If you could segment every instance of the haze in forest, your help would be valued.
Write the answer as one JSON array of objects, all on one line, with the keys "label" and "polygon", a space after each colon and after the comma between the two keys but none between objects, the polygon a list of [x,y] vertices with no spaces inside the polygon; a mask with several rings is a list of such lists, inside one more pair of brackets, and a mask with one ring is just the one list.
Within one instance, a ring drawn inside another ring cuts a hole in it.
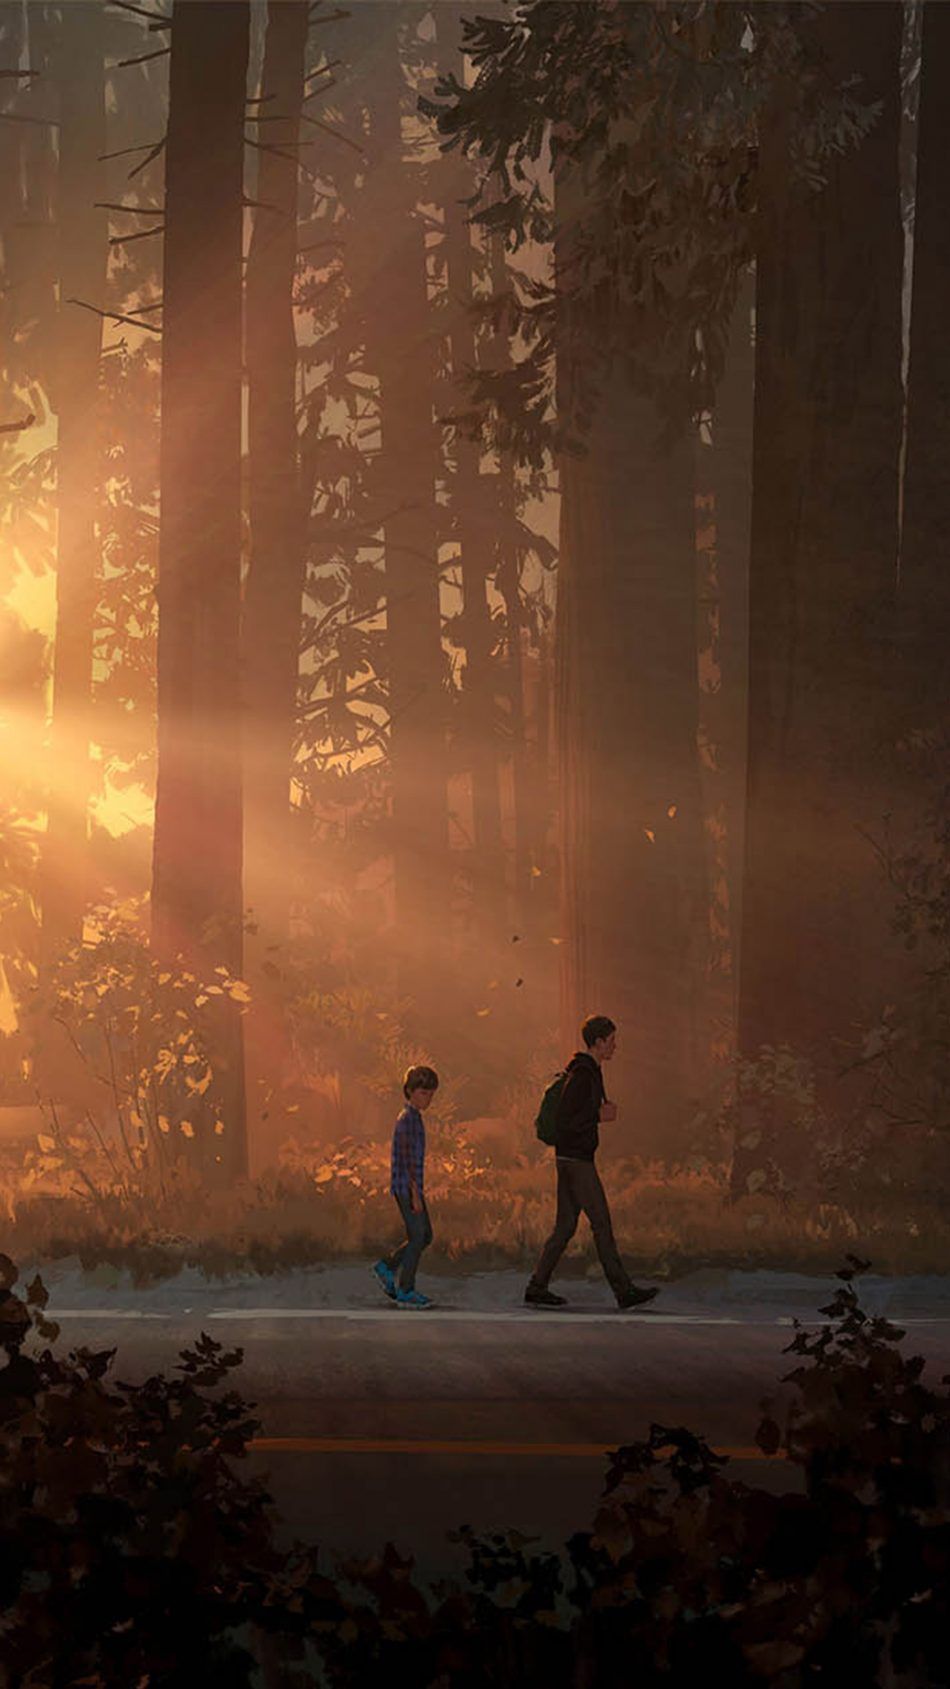
[{"label": "haze in forest", "polygon": [[458,1247],[513,1247],[496,1215],[514,1203],[526,1249],[546,1202],[533,1123],[540,1094],[594,1011],[621,1027],[611,1084],[621,1111],[602,1148],[631,1214],[658,1188],[676,1192],[654,1232],[661,1253],[819,1250],[877,1228],[897,1261],[925,1230],[939,1256],[948,1163],[945,422],[947,7],[934,3],[489,5],[382,0],[54,5],[0,4],[0,755],[0,1077],[9,1212],[85,1227],[201,1231],[203,1198],[226,1205],[252,1181],[290,1179],[308,1226],[354,1249],[382,1191],[387,1138],[405,1066],[425,1058],[442,1073],[444,1175]]}]

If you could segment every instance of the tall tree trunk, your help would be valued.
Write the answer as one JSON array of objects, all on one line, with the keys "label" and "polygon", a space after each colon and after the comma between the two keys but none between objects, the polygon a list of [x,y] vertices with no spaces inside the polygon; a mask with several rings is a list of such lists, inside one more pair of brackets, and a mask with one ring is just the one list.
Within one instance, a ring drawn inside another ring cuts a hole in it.
[{"label": "tall tree trunk", "polygon": [[[885,979],[886,919],[874,856],[862,832],[879,832],[888,803],[886,742],[892,723],[886,684],[897,566],[902,251],[898,172],[901,5],[850,0],[801,23],[815,33],[836,79],[859,72],[862,98],[883,103],[875,128],[857,151],[829,162],[827,187],[815,195],[791,183],[790,116],[780,95],[761,135],[750,617],[748,799],[740,996],[740,1053],[751,1063],[765,1045],[787,1044],[816,1063],[822,1101],[833,1095],[834,1040],[872,1009]],[[754,1076],[746,1075],[732,1188],[744,1190],[750,1173],[789,1164],[800,1147],[784,1136],[777,1103],[762,1098]]]},{"label": "tall tree trunk", "polygon": [[[177,0],[173,10],[166,176],[158,670],[158,765],[152,899],[153,944],[161,955],[184,954],[204,968],[223,966],[241,973],[243,915],[240,726],[240,651],[243,152],[249,22],[248,0]],[[227,997],[221,1003],[214,1060],[215,1089],[226,1129],[219,1140],[204,1129],[207,1160],[236,1176],[247,1169],[241,1021]]]},{"label": "tall tree trunk", "polygon": [[297,260],[298,146],[303,98],[308,19],[308,0],[269,0],[260,104],[254,109],[267,117],[256,132],[272,151],[259,151],[255,217],[247,268],[246,337],[250,535],[250,567],[244,598],[243,651],[247,709],[245,719],[245,885],[254,931],[248,942],[248,970],[256,1003],[247,1025],[248,1088],[252,1123],[264,1110],[268,1081],[278,1080],[288,1061],[286,1030],[268,987],[267,952],[288,939],[292,885],[291,770],[295,733],[305,549],[305,520],[300,473],[296,409],[297,345],[292,301]]},{"label": "tall tree trunk", "polygon": [[59,245],[59,306],[51,398],[57,417],[57,599],[48,811],[41,886],[43,955],[46,960],[60,941],[81,936],[86,897],[89,815],[93,778],[90,756],[93,638],[97,588],[97,513],[101,446],[97,398],[102,318],[75,301],[96,307],[102,303],[106,276],[107,226],[105,210],[96,207],[98,160],[104,149],[104,6],[79,0],[63,10],[58,36],[59,160],[57,221]]},{"label": "tall tree trunk", "polygon": [[[687,431],[666,451],[656,446],[661,422],[653,403],[632,391],[622,367],[606,371],[583,456],[561,458],[561,535],[558,586],[557,702],[562,818],[561,830],[564,1040],[576,1039],[578,1019],[591,1012],[605,1013],[617,1021],[621,1033],[613,1085],[627,1101],[618,1138],[630,1147],[669,1151],[689,1117],[697,1068],[697,982],[702,976],[707,909],[697,737],[698,696],[693,450]],[[559,331],[559,397],[566,400],[568,382],[576,377],[568,306]],[[562,231],[570,207],[561,182],[556,190]]]},{"label": "tall tree trunk", "polygon": [[[495,564],[496,585],[505,607],[505,651],[509,725],[511,740],[514,843],[513,862],[513,889],[516,926],[519,933],[529,925],[533,828],[525,688],[523,632],[524,620],[521,593],[521,554],[517,539],[517,490],[514,464],[510,453],[501,453],[493,509],[496,523]],[[491,286],[494,295],[501,295],[509,285],[504,238],[496,233],[490,237]],[[494,360],[510,361],[509,339],[501,333],[495,337],[492,353]]]},{"label": "tall tree trunk", "polygon": [[950,8],[927,0],[924,4],[915,210],[906,461],[899,597],[901,610],[900,687],[903,726],[910,730],[946,729],[950,691],[946,675],[950,645],[950,571],[946,562],[950,529],[950,475],[947,468],[950,443],[950,317],[947,310],[950,285],[950,47]]},{"label": "tall tree trunk", "polygon": [[437,976],[447,945],[451,887],[448,831],[445,668],[442,633],[436,487],[440,448],[432,407],[435,336],[428,297],[424,225],[418,210],[415,172],[407,168],[401,122],[407,90],[398,53],[398,17],[391,24],[385,80],[380,79],[371,201],[391,235],[386,264],[376,276],[376,328],[367,362],[379,377],[381,449],[378,484],[385,502],[384,533],[392,807],[392,846],[400,991],[420,1003],[439,996]]},{"label": "tall tree trunk", "polygon": [[711,1024],[709,1031],[711,1054],[720,1067],[735,1056],[745,805],[748,686],[748,604],[754,356],[752,337],[754,280],[751,270],[743,279],[732,322],[724,374],[715,395],[710,436],[698,442],[698,537],[700,576],[700,744],[711,891],[709,967]]},{"label": "tall tree trunk", "polygon": [[[473,827],[472,877],[473,913],[482,943],[498,942],[504,922],[505,867],[502,843],[498,744],[495,715],[494,631],[488,599],[488,579],[493,563],[491,537],[485,517],[486,492],[480,469],[480,445],[459,435],[455,439],[451,496],[456,535],[460,543],[463,603],[462,630],[465,658],[462,698],[463,759],[471,774]],[[446,263],[450,318],[449,340],[453,379],[453,404],[466,409],[465,375],[477,362],[472,318],[474,255],[463,199],[472,192],[471,178],[453,155],[441,166],[439,186],[444,200]]]}]

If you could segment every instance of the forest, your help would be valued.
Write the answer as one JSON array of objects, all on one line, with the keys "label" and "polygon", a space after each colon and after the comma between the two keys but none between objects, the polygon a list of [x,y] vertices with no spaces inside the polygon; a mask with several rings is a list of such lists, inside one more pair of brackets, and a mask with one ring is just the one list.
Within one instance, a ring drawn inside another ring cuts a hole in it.
[{"label": "forest", "polygon": [[358,1257],[388,1219],[389,1137],[408,1063],[432,1061],[442,1077],[431,1138],[431,1192],[447,1261],[528,1261],[549,1224],[549,1172],[533,1126],[539,1095],[594,1011],[619,1024],[604,1161],[630,1259],[661,1277],[701,1261],[827,1265],[856,1244],[890,1270],[945,1271],[950,1259],[950,803],[947,694],[950,371],[950,7],[935,0],[518,0],[142,0],[2,0],[0,21],[0,1198],[9,1253],[132,1262],[141,1273]]}]

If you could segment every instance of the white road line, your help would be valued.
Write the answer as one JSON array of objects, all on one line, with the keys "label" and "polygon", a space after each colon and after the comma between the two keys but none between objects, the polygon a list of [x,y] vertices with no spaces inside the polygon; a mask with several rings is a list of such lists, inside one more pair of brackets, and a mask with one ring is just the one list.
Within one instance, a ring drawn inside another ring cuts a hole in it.
[{"label": "white road line", "polygon": [[[132,1321],[139,1320],[166,1321],[175,1319],[241,1321],[270,1320],[341,1320],[349,1322],[395,1320],[407,1323],[457,1322],[534,1324],[540,1322],[583,1324],[606,1322],[658,1325],[729,1325],[793,1327],[792,1316],[724,1316],[646,1312],[642,1316],[610,1310],[583,1312],[524,1310],[470,1310],[429,1308],[425,1310],[377,1309],[301,1308],[172,1309],[160,1311],[125,1309],[57,1308],[50,1306],[46,1316],[58,1321],[63,1319]],[[891,1313],[884,1317],[897,1326],[950,1325],[950,1316],[903,1317]],[[814,1316],[802,1315],[799,1322],[807,1327],[816,1324]]]}]

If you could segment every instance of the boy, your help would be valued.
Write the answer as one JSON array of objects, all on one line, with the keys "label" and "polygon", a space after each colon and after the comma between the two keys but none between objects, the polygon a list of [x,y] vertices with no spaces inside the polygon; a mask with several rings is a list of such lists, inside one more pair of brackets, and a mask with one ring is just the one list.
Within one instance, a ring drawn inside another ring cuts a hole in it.
[{"label": "boy", "polygon": [[415,1289],[415,1275],[421,1254],[431,1244],[433,1233],[424,1196],[425,1131],[423,1117],[439,1085],[439,1078],[434,1069],[426,1065],[415,1065],[405,1073],[403,1090],[407,1105],[397,1120],[393,1134],[390,1190],[397,1202],[406,1231],[406,1239],[392,1252],[375,1263],[373,1271],[387,1295],[401,1307],[420,1309],[431,1306],[431,1300]]},{"label": "boy", "polygon": [[601,1265],[621,1311],[642,1305],[656,1297],[656,1289],[642,1289],[634,1285],[624,1267],[615,1242],[607,1199],[594,1160],[599,1141],[598,1124],[615,1121],[618,1107],[606,1099],[601,1065],[612,1058],[616,1045],[616,1026],[607,1016],[591,1016],[581,1028],[585,1049],[570,1060],[558,1102],[556,1123],[557,1207],[555,1226],[542,1251],[523,1298],[529,1306],[553,1308],[565,1306],[565,1299],[549,1291],[549,1279],[576,1229],[581,1211],[587,1213]]}]

